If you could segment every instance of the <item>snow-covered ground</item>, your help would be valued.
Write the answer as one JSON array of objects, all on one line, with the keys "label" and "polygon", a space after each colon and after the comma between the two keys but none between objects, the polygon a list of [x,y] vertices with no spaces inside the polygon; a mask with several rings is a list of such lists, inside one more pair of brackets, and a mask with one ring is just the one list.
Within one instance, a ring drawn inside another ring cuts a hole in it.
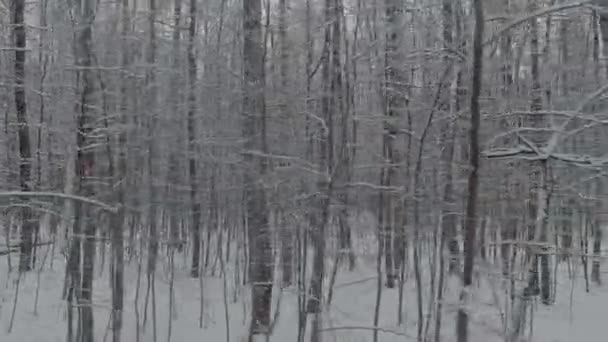
[{"label": "snow-covered ground", "polygon": [[[206,275],[203,279],[204,298],[203,327],[199,328],[201,289],[201,282],[189,277],[184,257],[177,255],[176,262],[171,341],[179,342],[194,341],[240,342],[245,340],[248,314],[247,289],[233,284],[232,265],[227,265],[226,292],[222,277]],[[9,330],[16,290],[16,272],[7,277],[6,256],[0,257],[0,342],[64,342],[66,337],[66,303],[61,298],[64,278],[65,260],[61,255],[56,255],[52,270],[48,259],[38,281],[38,272],[30,272],[21,280],[12,330]],[[600,342],[608,341],[608,325],[606,321],[608,287],[592,285],[586,294],[581,267],[575,265],[570,278],[565,268],[558,272],[556,303],[550,307],[535,302],[532,335],[535,342],[569,342],[573,341]],[[372,330],[377,288],[377,277],[373,258],[361,258],[354,273],[342,268],[337,277],[333,301],[324,314],[324,341],[340,341],[357,342],[372,341]],[[471,305],[473,309],[470,342],[503,341],[501,315],[506,297],[497,267],[487,265],[478,268],[480,281],[476,281]],[[379,342],[416,341],[417,302],[413,274],[408,274],[403,304],[405,325],[397,326],[398,289],[382,289]],[[284,289],[281,294],[276,290],[274,308],[280,296],[278,320],[270,340],[277,342],[296,341],[298,312],[296,287]],[[94,285],[94,304],[96,341],[111,341],[108,325],[111,295],[107,267],[100,276],[98,268]],[[169,273],[164,257],[156,277],[156,341],[167,341],[169,318]],[[123,341],[136,341],[135,304],[137,277],[136,259],[126,269]],[[443,314],[442,342],[455,341],[455,309],[460,289],[457,278],[447,282]],[[152,311],[149,303],[146,326],[141,328],[141,342],[154,341]],[[139,316],[143,321],[146,280],[143,272],[140,283]],[[428,308],[430,285],[423,287],[424,311]],[[37,285],[39,289],[37,311],[34,310]],[[428,330],[431,337],[435,326],[432,322]],[[531,334],[528,327],[525,335]]]}]

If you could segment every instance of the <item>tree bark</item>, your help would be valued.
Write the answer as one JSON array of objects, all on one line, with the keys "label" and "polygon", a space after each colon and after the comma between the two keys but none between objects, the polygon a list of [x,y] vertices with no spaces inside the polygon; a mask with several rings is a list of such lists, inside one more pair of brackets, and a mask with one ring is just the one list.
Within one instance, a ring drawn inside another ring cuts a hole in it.
[{"label": "tree bark", "polygon": [[[286,123],[290,122],[292,113],[290,104],[289,91],[290,84],[289,77],[290,70],[289,66],[290,58],[290,46],[287,32],[288,26],[287,22],[288,18],[288,0],[279,0],[279,18],[278,29],[280,49],[280,86],[281,97],[280,110],[282,117],[281,123]],[[282,286],[286,287],[292,285],[293,267],[293,229],[287,223],[283,214],[283,210],[278,210],[276,215],[281,215],[277,221],[281,223],[279,227],[281,234],[281,253],[282,275]],[[289,138],[288,133],[289,127],[281,125],[280,132],[280,142],[284,149],[289,143]]]},{"label": "tree bark", "polygon": [[[78,195],[91,198],[95,196],[95,187],[91,178],[95,176],[95,161],[96,151],[94,146],[96,142],[92,134],[95,127],[95,112],[96,100],[94,92],[94,75],[92,67],[92,39],[95,16],[95,6],[92,0],[84,0],[81,4],[79,21],[76,36],[76,62],[81,82],[77,105],[78,124],[77,145],[78,150],[76,163],[78,184]],[[76,236],[76,240],[83,239],[82,276],[79,293],[77,298],[80,309],[80,337],[82,342],[94,342],[94,321],[92,304],[93,282],[95,255],[96,222],[94,212],[83,204],[78,203],[76,207],[76,215],[75,225],[82,224],[84,227],[83,238]],[[75,227],[74,231],[75,235],[80,233],[80,229]]]},{"label": "tree bark", "polygon": [[187,58],[188,62],[188,111],[187,116],[188,138],[188,168],[190,180],[190,195],[192,222],[192,234],[193,238],[192,242],[193,246],[191,269],[190,273],[192,277],[197,278],[200,274],[201,234],[200,230],[201,212],[200,200],[198,197],[198,189],[199,183],[198,179],[197,138],[197,125],[195,116],[196,112],[196,84],[198,69],[196,58],[195,43],[197,28],[197,0],[190,0],[190,12],[189,17],[190,21],[188,30],[189,34],[188,49]]},{"label": "tree bark", "polygon": [[267,150],[266,137],[264,49],[261,24],[262,14],[261,0],[243,0],[243,32],[244,36],[243,53],[244,75],[242,113],[242,127],[245,140],[244,149],[244,161],[245,165],[244,186],[248,236],[249,244],[249,275],[252,291],[252,307],[249,339],[253,340],[256,336],[270,334],[270,322],[273,276],[273,262],[272,237],[269,225],[269,217],[266,190],[262,180],[268,168],[266,154]]},{"label": "tree bark", "polygon": [[[314,251],[309,297],[307,305],[307,313],[312,315],[310,341],[315,342],[321,341],[323,286],[325,274],[325,234],[329,220],[329,208],[333,189],[332,178],[334,170],[333,165],[334,155],[333,151],[334,141],[334,124],[333,119],[334,99],[331,70],[331,57],[330,53],[332,34],[330,25],[325,25],[323,47],[321,58],[321,79],[322,85],[321,106],[321,115],[325,123],[321,130],[321,135],[318,146],[318,150],[320,170],[317,182],[317,188],[318,192],[315,203],[312,224],[312,239]],[[324,12],[325,22],[335,20],[332,8],[334,4],[333,0],[326,0]]]},{"label": "tree bark", "polygon": [[470,142],[470,167],[468,179],[468,194],[466,207],[464,251],[464,257],[463,288],[460,296],[461,304],[458,310],[457,323],[457,342],[468,342],[469,309],[467,305],[472,283],[475,252],[477,217],[477,197],[478,199],[480,150],[479,137],[481,120],[480,115],[480,96],[482,85],[483,61],[483,43],[484,25],[483,0],[473,0],[473,9],[475,20],[473,48],[473,61],[470,106],[471,110],[469,138]]},{"label": "tree bark", "polygon": [[[17,117],[18,129],[19,154],[20,158],[19,167],[19,176],[20,190],[26,192],[31,191],[32,184],[31,175],[32,156],[31,152],[29,126],[28,124],[25,83],[26,72],[25,68],[26,58],[26,30],[24,20],[25,0],[11,0],[11,23],[13,26],[13,36],[15,48],[14,63],[14,98]],[[29,205],[25,205],[21,212],[22,225],[21,232],[19,271],[23,272],[31,270],[32,266],[33,242],[33,235],[36,229],[33,210]]]},{"label": "tree bark", "polygon": [[[404,96],[406,92],[404,85],[405,81],[401,67],[403,63],[400,52],[402,26],[401,21],[403,9],[399,1],[391,0],[385,0],[385,16],[387,24],[385,55],[385,81],[384,85],[385,109],[385,117],[383,137],[383,154],[385,165],[383,185],[387,187],[394,187],[398,185],[398,176],[399,167],[402,157],[397,148],[399,125],[403,110],[408,105]],[[402,260],[404,251],[404,233],[402,229],[397,230],[394,212],[399,206],[399,197],[391,190],[383,196],[384,200],[381,204],[385,213],[383,223],[384,250],[386,279],[387,288],[393,288],[399,273],[394,264],[401,264],[393,261]]]}]

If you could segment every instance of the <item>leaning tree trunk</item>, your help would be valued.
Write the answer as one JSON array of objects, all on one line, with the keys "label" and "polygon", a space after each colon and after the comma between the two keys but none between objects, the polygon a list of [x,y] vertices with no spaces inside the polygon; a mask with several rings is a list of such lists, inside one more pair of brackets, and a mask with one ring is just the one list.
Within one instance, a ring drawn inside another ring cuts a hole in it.
[{"label": "leaning tree trunk", "polygon": [[468,332],[469,318],[468,307],[465,307],[469,298],[471,289],[473,272],[475,251],[477,217],[477,202],[479,182],[479,176],[478,176],[480,157],[479,135],[480,131],[480,96],[482,85],[483,61],[483,43],[484,25],[483,0],[473,0],[473,6],[475,21],[473,48],[473,60],[471,94],[470,109],[471,107],[470,128],[470,167],[468,181],[468,194],[466,208],[465,226],[464,257],[463,288],[460,296],[461,304],[458,309],[457,324],[457,342],[468,342]]},{"label": "leaning tree trunk", "polygon": [[[25,72],[26,32],[24,20],[24,16],[25,0],[11,0],[11,23],[13,26],[13,36],[15,48],[14,65],[14,97],[17,116],[19,149],[20,160],[19,167],[19,172],[20,190],[26,192],[31,191],[31,167],[32,159],[30,143],[29,127],[27,117],[26,97],[25,86]],[[25,205],[22,210],[22,222],[20,250],[19,272],[30,271],[32,266],[33,242],[33,234],[35,230],[34,217],[31,206]]]},{"label": "leaning tree trunk", "polygon": [[244,190],[246,210],[249,254],[249,275],[252,291],[252,307],[249,339],[251,341],[259,337],[266,337],[270,332],[270,320],[273,278],[273,263],[272,236],[269,227],[269,220],[266,190],[262,181],[267,169],[267,158],[263,155],[267,153],[266,137],[265,96],[264,50],[261,25],[262,11],[261,0],[243,0],[243,32],[244,36],[243,47],[244,82],[243,87],[242,127],[244,140]]}]

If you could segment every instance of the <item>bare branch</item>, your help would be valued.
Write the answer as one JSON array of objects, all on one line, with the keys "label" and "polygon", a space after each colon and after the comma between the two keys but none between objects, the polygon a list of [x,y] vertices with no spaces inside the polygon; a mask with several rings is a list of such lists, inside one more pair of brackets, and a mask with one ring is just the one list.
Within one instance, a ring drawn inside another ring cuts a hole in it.
[{"label": "bare branch", "polygon": [[7,197],[5,198],[18,197],[51,197],[58,198],[66,200],[72,200],[96,206],[106,211],[113,213],[117,212],[117,208],[111,206],[102,202],[92,199],[80,196],[70,194],[50,192],[32,192],[12,191],[7,192],[0,192],[0,198]]}]

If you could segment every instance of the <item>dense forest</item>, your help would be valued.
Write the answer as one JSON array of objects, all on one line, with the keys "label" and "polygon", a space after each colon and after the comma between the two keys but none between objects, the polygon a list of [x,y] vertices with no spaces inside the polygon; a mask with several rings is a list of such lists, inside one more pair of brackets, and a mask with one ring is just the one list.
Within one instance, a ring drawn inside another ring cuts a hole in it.
[{"label": "dense forest", "polygon": [[21,342],[274,341],[472,342],[479,341],[604,341],[601,298],[608,298],[603,281],[604,229],[608,225],[607,152],[601,147],[608,143],[608,0],[0,0],[0,340]]}]

